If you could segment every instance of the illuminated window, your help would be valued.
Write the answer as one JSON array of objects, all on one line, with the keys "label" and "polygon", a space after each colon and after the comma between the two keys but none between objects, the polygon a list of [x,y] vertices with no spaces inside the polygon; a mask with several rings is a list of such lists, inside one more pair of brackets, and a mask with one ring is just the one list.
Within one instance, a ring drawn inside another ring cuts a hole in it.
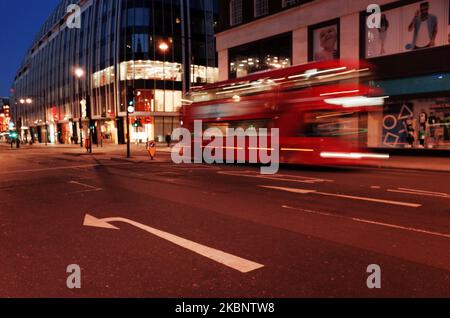
[{"label": "illuminated window", "polygon": [[139,60],[141,61],[132,61],[122,62],[120,65],[120,80],[123,81],[128,80],[151,79],[173,81],[182,81],[182,67],[180,63],[165,62],[145,60],[145,61]]},{"label": "illuminated window", "polygon": [[214,67],[208,67],[200,65],[192,65],[191,68],[191,83],[199,84],[214,83],[218,81],[219,72],[218,68]]},{"label": "illuminated window", "polygon": [[104,86],[105,86],[114,82],[115,70],[114,65],[110,67],[105,69],[97,72],[92,75],[93,82],[93,86],[94,88],[98,88]]},{"label": "illuminated window", "polygon": [[178,112],[182,105],[182,92],[180,91],[164,90],[155,90],[155,112]]}]

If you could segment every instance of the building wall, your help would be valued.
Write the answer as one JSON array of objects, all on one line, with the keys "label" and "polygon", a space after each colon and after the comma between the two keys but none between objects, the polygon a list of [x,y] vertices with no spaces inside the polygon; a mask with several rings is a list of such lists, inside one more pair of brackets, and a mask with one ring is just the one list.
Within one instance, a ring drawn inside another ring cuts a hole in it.
[{"label": "building wall", "polygon": [[[367,6],[373,3],[373,1],[367,0],[316,0],[295,7],[224,31],[216,35],[218,52],[242,45],[287,32],[294,31],[293,65],[307,63],[308,33],[308,26],[314,25],[319,23],[341,17],[341,49],[342,57],[355,58],[359,58],[359,28],[354,26],[359,26],[359,13],[366,10]],[[391,0],[382,0],[377,2],[380,6],[393,1]],[[224,64],[219,57],[219,64]],[[219,68],[220,73],[226,70]],[[220,78],[224,78],[224,75],[220,74]]]},{"label": "building wall", "polygon": [[[141,118],[145,125],[135,132],[136,139],[141,139],[142,133],[148,138],[162,137],[166,133],[179,125],[179,110],[181,106],[182,92],[191,86],[215,81],[218,76],[214,34],[214,27],[217,20],[217,4],[210,0],[82,0],[78,2],[81,8],[81,28],[68,28],[67,23],[67,6],[75,1],[63,0],[44,24],[26,55],[13,83],[14,119],[20,126],[49,126],[45,130],[53,132],[48,137],[51,142],[70,142],[72,137],[80,138],[80,125],[87,136],[88,119],[92,119],[96,136],[108,137],[110,141],[123,142],[126,129],[124,123],[127,101],[127,89],[138,89],[144,98],[136,101],[137,112],[131,116]],[[76,67],[84,69],[85,75],[80,81],[73,75]],[[23,98],[32,98],[32,104],[22,106],[18,101]],[[169,49],[163,53],[159,47],[161,42],[169,43]],[[89,107],[86,112],[81,109],[80,102],[87,99]]]},{"label": "building wall", "polygon": [[[292,32],[292,52],[291,65],[305,64],[314,59],[313,44],[314,32],[328,25],[337,25],[339,37],[339,54],[336,58],[355,60],[366,58],[374,65],[375,71],[372,84],[381,88],[389,97],[384,108],[368,117],[368,145],[372,147],[399,147],[408,146],[405,127],[408,118],[412,119],[415,130],[413,147],[425,145],[431,147],[450,149],[450,52],[450,0],[429,0],[430,14],[436,16],[438,23],[438,36],[434,47],[423,49],[413,47],[414,32],[408,28],[420,4],[426,1],[412,0],[381,0],[376,2],[387,16],[390,23],[388,36],[389,49],[383,53],[381,36],[379,29],[366,30],[365,12],[370,4],[375,3],[370,0],[317,0],[299,4],[290,9],[272,12],[267,16],[259,18],[251,18],[252,12],[246,5],[242,24],[235,26],[229,24],[230,12],[226,10],[226,16],[222,17],[222,31],[217,36],[217,49],[219,53],[219,76],[222,81],[236,76],[230,69],[237,57],[232,54],[237,49],[252,43],[261,43],[277,35]],[[424,113],[432,120],[426,126],[417,124]],[[240,72],[241,76],[256,70],[247,66],[244,56],[241,60],[246,70]],[[274,68],[283,66],[265,64],[263,68]],[[267,57],[275,50],[267,46]],[[221,5],[226,6],[226,0]]]}]

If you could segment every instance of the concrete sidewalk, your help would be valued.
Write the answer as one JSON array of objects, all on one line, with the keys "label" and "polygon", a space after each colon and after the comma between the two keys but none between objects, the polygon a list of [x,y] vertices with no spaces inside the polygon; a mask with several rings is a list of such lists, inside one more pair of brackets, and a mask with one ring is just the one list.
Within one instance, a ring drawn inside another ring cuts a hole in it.
[{"label": "concrete sidewalk", "polygon": [[428,157],[420,156],[422,157],[406,156],[391,156],[391,158],[386,160],[379,161],[376,165],[377,167],[382,168],[406,169],[415,170],[431,171],[450,172],[450,158],[446,157]]},{"label": "concrete sidewalk", "polygon": [[[392,155],[390,159],[377,161],[370,167],[399,169],[420,170],[427,171],[450,172],[450,157],[416,156]],[[92,156],[101,156],[106,159],[134,162],[151,162],[149,155],[146,149],[145,145],[141,145],[131,144],[131,158],[126,158],[126,145],[120,145],[106,144],[102,147],[98,147],[94,144]],[[34,144],[33,146],[27,145],[22,145],[20,149],[11,149],[14,151],[40,149],[59,150],[63,152],[63,155],[73,155],[80,156],[89,155],[83,147],[83,149],[78,145],[58,145],[50,144],[46,146],[42,144]],[[158,144],[154,162],[171,162],[170,154],[172,150],[165,144]],[[4,143],[0,143],[0,147],[5,150],[10,150],[9,144]]]}]

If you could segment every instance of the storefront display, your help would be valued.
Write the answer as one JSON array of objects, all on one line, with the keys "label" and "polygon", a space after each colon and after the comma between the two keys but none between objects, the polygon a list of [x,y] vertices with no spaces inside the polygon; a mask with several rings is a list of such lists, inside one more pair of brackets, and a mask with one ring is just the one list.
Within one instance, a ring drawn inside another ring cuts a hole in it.
[{"label": "storefront display", "polygon": [[385,106],[382,123],[383,129],[381,144],[382,147],[404,148],[415,148],[450,149],[450,99],[441,98],[443,99],[417,99],[400,102],[388,102]]}]

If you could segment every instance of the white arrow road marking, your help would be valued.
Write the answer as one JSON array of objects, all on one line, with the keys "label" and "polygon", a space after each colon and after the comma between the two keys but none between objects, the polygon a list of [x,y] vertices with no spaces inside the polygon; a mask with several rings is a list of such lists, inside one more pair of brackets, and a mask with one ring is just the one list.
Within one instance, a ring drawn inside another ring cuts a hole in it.
[{"label": "white arrow road marking", "polygon": [[317,194],[325,196],[330,196],[349,199],[356,200],[366,201],[380,203],[410,207],[417,208],[423,206],[420,204],[412,203],[396,201],[380,199],[364,197],[355,196],[339,194],[331,193],[320,192],[315,190],[300,189],[283,187],[268,186],[260,185],[259,187],[276,190],[284,191],[293,193],[304,194]]},{"label": "white arrow road marking", "polygon": [[386,223],[378,222],[370,220],[358,218],[349,217],[323,212],[315,211],[299,208],[283,205],[282,208],[303,212],[313,214],[338,218],[342,219],[346,219],[357,222],[392,228],[397,229],[425,234],[447,238],[450,238],[450,234],[446,234],[435,232],[414,228],[397,225]]},{"label": "white arrow road marking", "polygon": [[121,222],[129,224],[170,242],[224,265],[243,273],[247,273],[264,267],[264,265],[253,262],[236,256],[183,238],[145,225],[122,217],[115,217],[100,219],[88,214],[85,217],[83,225],[86,226],[120,230],[116,226],[109,224],[112,222]]}]

